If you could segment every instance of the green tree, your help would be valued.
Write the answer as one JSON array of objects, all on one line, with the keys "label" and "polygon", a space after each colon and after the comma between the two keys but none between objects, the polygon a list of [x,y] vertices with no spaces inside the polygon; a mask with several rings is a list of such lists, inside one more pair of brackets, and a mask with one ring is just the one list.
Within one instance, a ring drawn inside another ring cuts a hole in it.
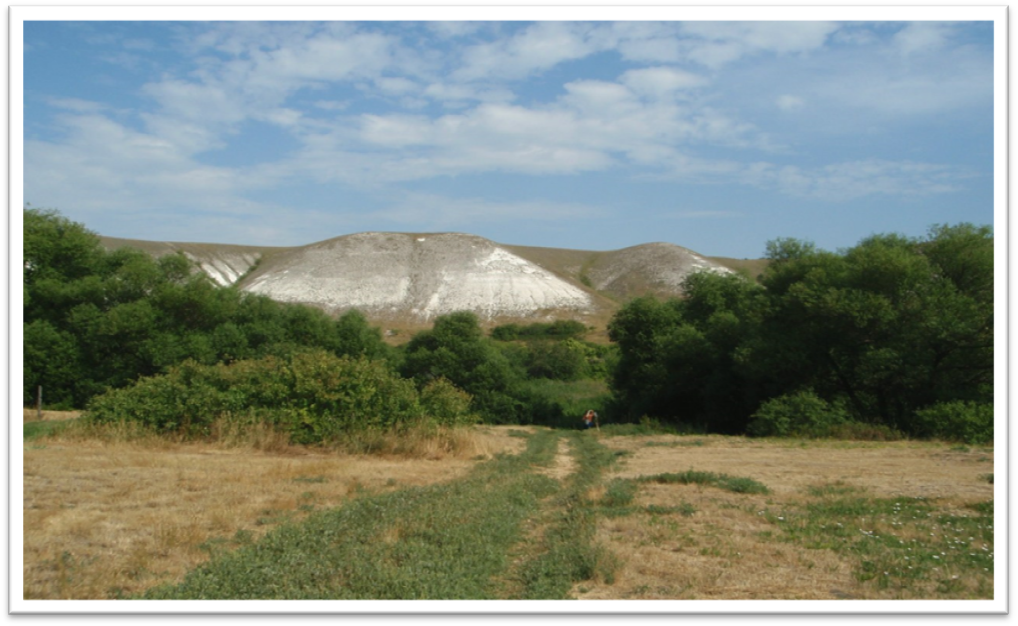
[{"label": "green tree", "polygon": [[372,327],[362,312],[355,310],[351,310],[339,317],[335,324],[336,344],[336,352],[341,355],[364,356],[371,358],[382,358],[391,359],[393,355],[382,339],[381,330],[377,327]]},{"label": "green tree", "polygon": [[634,420],[646,415],[674,423],[693,423],[723,432],[738,432],[744,428],[754,407],[754,398],[747,393],[755,387],[745,374],[740,349],[751,337],[757,323],[754,308],[758,305],[761,289],[741,276],[703,272],[690,275],[683,283],[684,298],[660,302],[652,298],[635,299],[621,310],[609,325],[609,337],[619,345],[620,356],[611,380],[619,411]]},{"label": "green tree", "polygon": [[990,228],[966,225],[933,227],[926,238],[909,238],[898,235],[875,235],[837,254],[816,249],[811,243],[784,238],[768,244],[768,267],[757,286],[736,276],[692,274],[684,284],[685,297],[662,303],[643,297],[624,306],[609,325],[610,338],[618,344],[620,357],[610,383],[621,410],[633,418],[644,414],[668,421],[693,421],[724,432],[741,432],[763,404],[778,398],[797,398],[800,390],[809,389],[813,399],[845,410],[851,419],[916,435],[931,432],[929,415],[956,415],[958,411],[926,412],[921,420],[917,415],[931,406],[963,401],[981,407],[993,404],[993,239]]},{"label": "green tree", "polygon": [[871,236],[840,255],[812,252],[793,258],[774,259],[763,279],[769,306],[753,359],[759,373],[769,372],[773,389],[780,380],[791,389],[809,387],[828,400],[844,398],[857,419],[909,430],[915,411],[936,402],[956,399],[983,400],[992,388],[992,309],[986,297],[992,283],[992,238],[987,230],[964,225],[952,229],[935,228],[927,240],[914,240],[895,235]]},{"label": "green tree", "polygon": [[500,423],[528,423],[533,419],[528,410],[528,403],[519,390],[522,375],[490,340],[484,337],[477,316],[470,312],[458,312],[436,318],[433,329],[417,333],[406,346],[401,372],[405,376],[415,379],[421,388],[434,380],[445,379],[473,396],[473,408],[488,421]]}]

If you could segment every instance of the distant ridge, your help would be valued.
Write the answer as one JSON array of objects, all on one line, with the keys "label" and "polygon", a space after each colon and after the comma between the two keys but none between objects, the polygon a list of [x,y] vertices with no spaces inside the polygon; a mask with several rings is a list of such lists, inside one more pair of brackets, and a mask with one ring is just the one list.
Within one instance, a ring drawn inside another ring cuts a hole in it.
[{"label": "distant ridge", "polygon": [[680,295],[682,280],[693,271],[732,272],[726,265],[671,243],[651,243],[605,252],[505,245],[474,235],[458,233],[419,233],[367,232],[347,235],[300,247],[266,247],[200,243],[156,242],[102,237],[103,244],[110,249],[128,246],[159,256],[181,252],[219,284],[267,296],[278,301],[310,304],[334,314],[357,308],[372,320],[413,327],[425,325],[438,316],[460,310],[471,310],[487,323],[530,320],[576,319],[592,325],[603,325],[623,302],[646,293],[664,297]]}]

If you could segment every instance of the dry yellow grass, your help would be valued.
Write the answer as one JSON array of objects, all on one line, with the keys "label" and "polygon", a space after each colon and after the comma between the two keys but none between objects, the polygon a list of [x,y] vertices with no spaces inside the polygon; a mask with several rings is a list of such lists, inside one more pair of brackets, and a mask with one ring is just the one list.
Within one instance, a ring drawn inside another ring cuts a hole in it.
[{"label": "dry yellow grass", "polygon": [[135,593],[157,584],[178,581],[190,569],[209,558],[211,548],[234,545],[239,532],[254,539],[282,521],[300,519],[314,509],[335,506],[365,490],[373,492],[450,480],[466,473],[476,461],[502,450],[517,451],[524,440],[506,435],[506,429],[481,428],[456,443],[458,453],[449,453],[448,442],[418,451],[418,457],[352,455],[281,445],[279,441],[262,442],[267,451],[250,446],[174,443],[153,439],[117,440],[90,438],[81,434],[38,440],[24,448],[24,598],[29,599],[102,599]]},{"label": "dry yellow grass", "polygon": [[61,421],[74,419],[80,416],[80,411],[54,411],[44,410],[40,413],[37,409],[24,408],[23,411],[23,422],[40,421]]},{"label": "dry yellow grass", "polygon": [[601,519],[596,540],[617,554],[624,564],[612,584],[585,582],[574,587],[575,597],[586,599],[895,599],[895,592],[860,583],[853,574],[854,565],[830,550],[810,550],[796,545],[768,540],[760,534],[773,529],[757,512],[803,501],[810,487],[836,485],[878,498],[902,496],[935,499],[939,509],[948,512],[968,504],[993,499],[993,486],[981,477],[993,471],[992,453],[963,452],[946,446],[903,442],[878,445],[816,442],[801,446],[739,438],[658,436],[605,438],[603,444],[632,453],[610,478],[633,478],[694,470],[751,478],[764,484],[772,491],[767,495],[737,494],[695,485],[641,484],[634,505],[670,507],[689,504],[695,514],[641,515]]}]

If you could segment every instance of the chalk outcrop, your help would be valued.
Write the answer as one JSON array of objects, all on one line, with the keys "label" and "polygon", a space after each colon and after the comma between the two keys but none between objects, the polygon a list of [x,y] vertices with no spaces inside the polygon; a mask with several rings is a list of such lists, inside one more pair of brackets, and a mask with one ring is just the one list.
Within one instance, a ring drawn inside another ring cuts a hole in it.
[{"label": "chalk outcrop", "polygon": [[515,319],[605,319],[625,300],[648,293],[665,296],[680,294],[682,280],[693,271],[730,272],[727,268],[680,246],[658,242],[615,251],[599,252],[504,245],[474,235],[451,233],[414,234],[370,232],[343,236],[302,247],[276,248],[207,244],[170,243],[104,239],[107,247],[136,246],[156,256],[181,252],[220,285],[236,285],[239,289],[284,302],[306,303],[336,314],[356,308],[374,320],[397,320],[410,324],[424,324],[443,314],[465,310],[473,311],[484,321]]},{"label": "chalk outcrop", "polygon": [[334,313],[356,307],[370,316],[395,317],[406,315],[425,321],[453,311],[470,310],[487,319],[502,317],[526,317],[543,311],[592,312],[593,304],[591,295],[579,287],[486,239],[470,235],[452,234],[415,235],[391,233],[363,233],[343,237],[297,249],[279,257],[268,267],[259,267],[241,286],[245,290],[266,295],[278,301],[312,303]]}]

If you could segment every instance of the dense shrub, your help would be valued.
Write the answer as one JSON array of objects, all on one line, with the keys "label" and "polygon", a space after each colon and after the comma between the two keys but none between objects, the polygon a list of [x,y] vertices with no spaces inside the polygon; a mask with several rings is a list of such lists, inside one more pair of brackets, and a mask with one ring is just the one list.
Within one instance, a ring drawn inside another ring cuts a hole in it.
[{"label": "dense shrub", "polygon": [[766,402],[753,414],[753,418],[747,428],[747,434],[754,436],[793,436],[820,437],[829,435],[833,429],[847,421],[847,413],[839,407],[833,406],[808,389],[772,399]]},{"label": "dense shrub", "polygon": [[564,341],[541,341],[530,344],[527,362],[527,371],[529,376],[533,378],[546,378],[554,380],[571,381],[585,377],[588,371],[586,350],[580,342],[571,339]]},{"label": "dense shrub", "polygon": [[452,426],[467,425],[477,421],[477,416],[470,411],[471,395],[460,389],[444,378],[439,378],[428,383],[420,392],[420,403],[424,415],[443,424]]},{"label": "dense shrub", "polygon": [[469,396],[442,380],[434,381],[419,394],[413,383],[394,374],[385,363],[361,357],[337,356],[321,350],[299,352],[287,358],[271,356],[261,359],[209,366],[190,361],[170,368],[167,374],[144,378],[128,388],[113,389],[93,399],[86,412],[86,420],[98,422],[135,421],[160,432],[177,432],[194,436],[205,435],[216,421],[224,418],[244,422],[265,422],[288,433],[295,443],[313,443],[331,440],[351,430],[388,429],[420,424],[459,425],[473,421],[469,410]]},{"label": "dense shrub", "polygon": [[992,404],[963,401],[939,403],[916,413],[916,422],[922,435],[954,441],[960,441],[971,444],[984,444],[993,442],[994,430],[994,413]]},{"label": "dense shrub", "polygon": [[498,326],[492,329],[490,334],[491,338],[501,341],[527,340],[538,339],[553,339],[562,340],[570,338],[578,338],[587,332],[587,328],[580,322],[573,320],[558,320],[550,323],[535,323],[524,325],[512,323]]}]

